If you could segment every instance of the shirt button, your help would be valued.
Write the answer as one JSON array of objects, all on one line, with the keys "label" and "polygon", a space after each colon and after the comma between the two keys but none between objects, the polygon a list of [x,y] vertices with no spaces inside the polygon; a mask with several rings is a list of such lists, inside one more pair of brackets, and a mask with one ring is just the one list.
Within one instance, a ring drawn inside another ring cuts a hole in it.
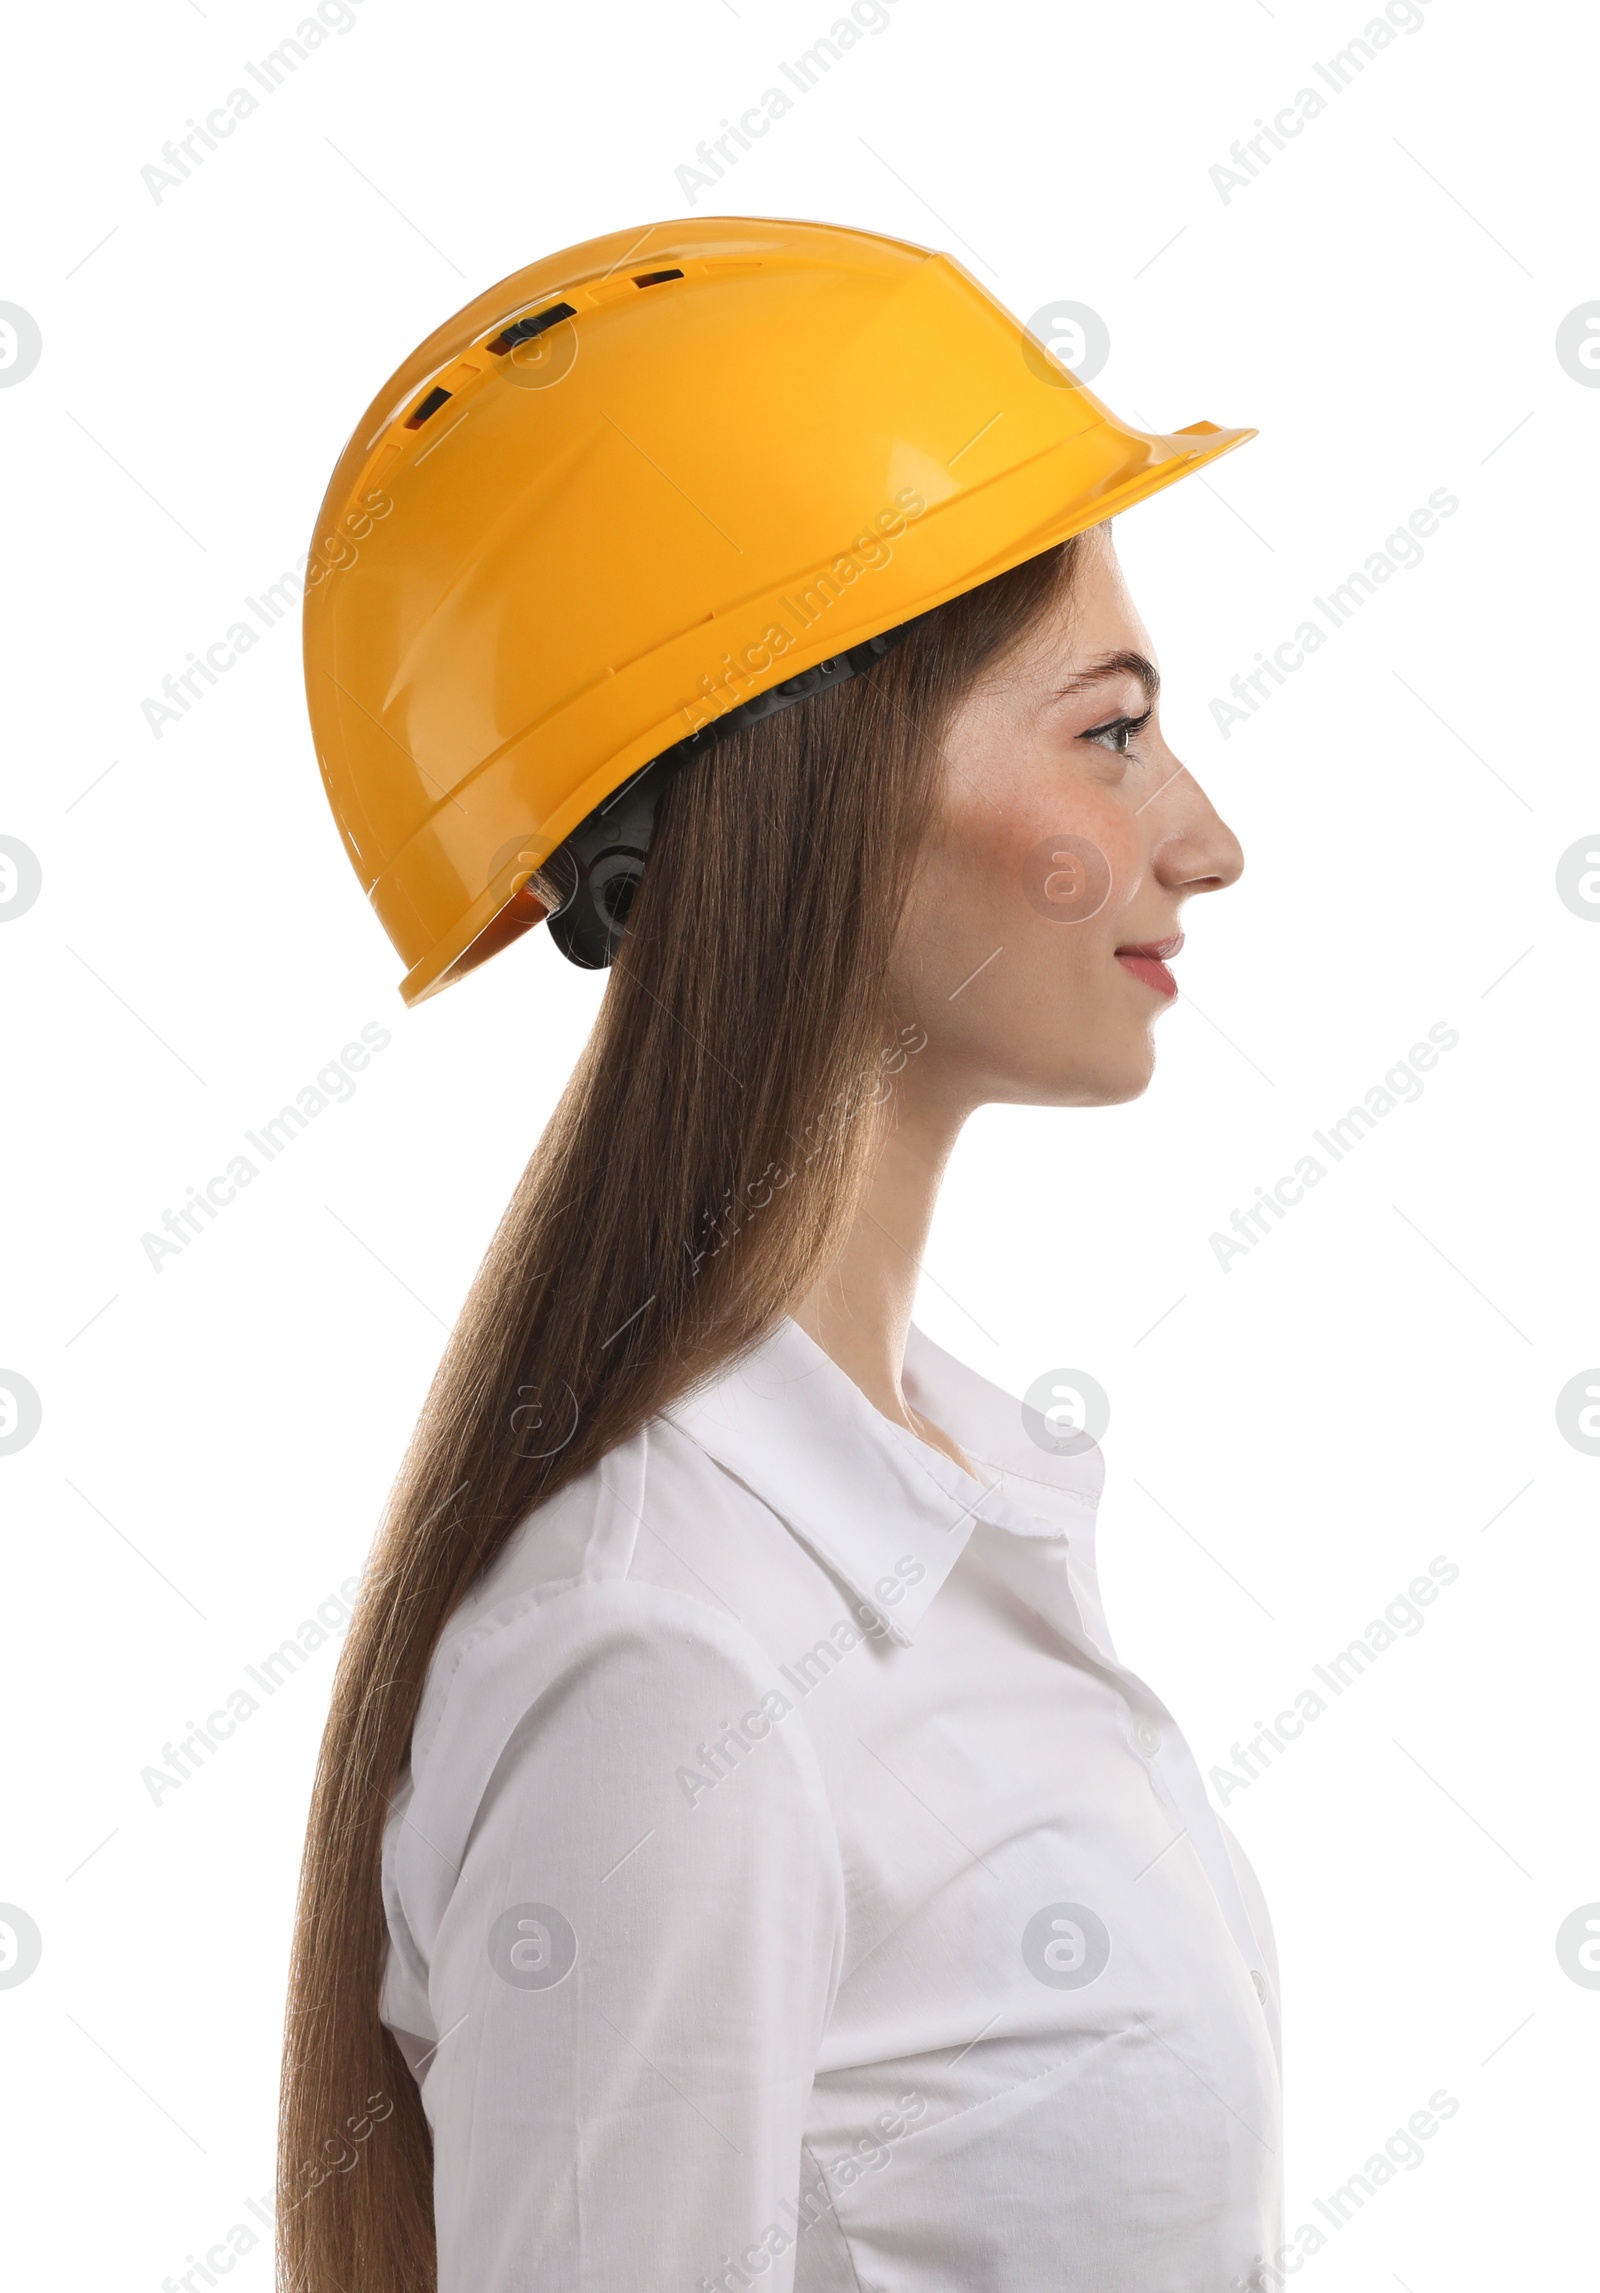
[{"label": "shirt button", "polygon": [[1251,1968],[1251,1980],[1259,2000],[1265,2005],[1267,1998],[1267,1984],[1263,1975],[1259,1970]]},{"label": "shirt button", "polygon": [[1159,1728],[1148,1719],[1140,1719],[1135,1725],[1133,1732],[1134,1743],[1139,1752],[1147,1758],[1153,1757],[1161,1747],[1162,1738]]}]

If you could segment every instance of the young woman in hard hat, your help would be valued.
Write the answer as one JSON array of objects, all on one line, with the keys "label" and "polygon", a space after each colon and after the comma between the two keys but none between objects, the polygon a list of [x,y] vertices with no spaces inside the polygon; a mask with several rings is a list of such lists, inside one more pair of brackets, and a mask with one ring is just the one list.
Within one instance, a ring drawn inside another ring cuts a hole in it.
[{"label": "young woman in hard hat", "polygon": [[1107,1105],[1146,1088],[1187,900],[1236,880],[1240,848],[1160,733],[1153,650],[1118,574],[1109,519],[1253,434],[1206,425],[1157,436],[1121,424],[948,257],[836,227],[725,220],[667,224],[552,256],[477,300],[405,362],[345,448],[319,521],[305,604],[309,703],[326,787],[352,862],[404,961],[407,1002],[435,992],[541,921],[572,960],[611,971],[593,1034],[483,1263],[408,1455],[343,1654],[311,1814],[288,2021],[280,2192],[285,2281],[301,2293],[680,2293],[757,2285],[816,2293],[1211,2293],[1281,2277],[1277,1995],[1266,1909],[1167,1709],[1116,1657],[1097,1593],[1092,1536],[1101,1457],[1071,1395],[1005,1396],[909,1322],[940,1176],[965,1117],[980,1104]]}]

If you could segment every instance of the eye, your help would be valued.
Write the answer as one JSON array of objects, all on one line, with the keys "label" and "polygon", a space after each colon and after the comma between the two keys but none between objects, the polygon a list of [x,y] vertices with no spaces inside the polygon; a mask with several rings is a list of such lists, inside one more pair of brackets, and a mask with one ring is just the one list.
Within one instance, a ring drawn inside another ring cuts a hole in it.
[{"label": "eye", "polygon": [[1154,711],[1149,709],[1136,717],[1120,716],[1079,736],[1104,747],[1111,753],[1121,756],[1129,753],[1133,744],[1150,723]]}]

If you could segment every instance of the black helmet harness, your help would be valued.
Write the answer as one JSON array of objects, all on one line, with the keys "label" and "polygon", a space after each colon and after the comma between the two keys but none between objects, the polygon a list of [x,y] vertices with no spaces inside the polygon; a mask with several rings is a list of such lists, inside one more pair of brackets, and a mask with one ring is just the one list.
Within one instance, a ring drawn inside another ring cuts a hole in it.
[{"label": "black helmet harness", "polygon": [[651,844],[661,792],[672,773],[737,730],[869,670],[910,631],[909,621],[824,661],[731,710],[651,760],[595,808],[538,871],[539,878],[565,889],[558,905],[546,914],[550,933],[564,957],[584,969],[608,968],[618,950]]}]

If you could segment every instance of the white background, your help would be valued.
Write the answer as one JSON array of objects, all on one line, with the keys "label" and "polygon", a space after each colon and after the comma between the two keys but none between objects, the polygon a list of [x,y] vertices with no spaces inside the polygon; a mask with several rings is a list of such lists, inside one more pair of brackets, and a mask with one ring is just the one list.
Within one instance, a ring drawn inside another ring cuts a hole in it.
[{"label": "white background", "polygon": [[[887,30],[862,40],[695,209],[838,219],[950,249],[1024,319],[1061,297],[1089,303],[1111,330],[1099,394],[1147,424],[1257,423],[1254,444],[1119,521],[1119,545],[1167,675],[1167,730],[1245,841],[1243,885],[1198,907],[1151,1094],[1111,1113],[991,1112],[963,1140],[940,1211],[919,1316],[931,1334],[1018,1394],[1052,1366],[1088,1369],[1112,1396],[1102,1568],[1122,1652],[1168,1700],[1207,1767],[1290,1699],[1438,1554],[1460,1577],[1270,1771],[1227,1799],[1276,1912],[1286,1994],[1291,2226],[1443,2086],[1460,2111],[1310,2264],[1315,2293],[1576,2282],[1594,2166],[1597,1993],[1562,1973],[1555,1930],[1600,1890],[1593,1810],[1597,1459],[1561,1437],[1555,1395],[1600,1359],[1592,1189],[1597,928],[1556,897],[1559,856],[1600,829],[1591,680],[1599,394],[1562,370],[1556,327],[1600,290],[1594,231],[1594,29],[1576,14],[1436,0],[1336,98],[1312,72],[1369,20],[1368,0],[1180,0],[1121,8],[893,0]],[[308,1783],[336,1650],[331,1644],[159,1807],[139,1774],[358,1568],[451,1319],[601,992],[538,933],[414,1014],[327,817],[304,719],[293,615],[157,741],[140,706],[304,551],[327,472],[366,399],[416,340],[500,275],[574,240],[690,210],[675,173],[834,19],[833,0],[690,0],[589,11],[372,1],[159,202],[140,173],[296,27],[296,0],[157,0],[20,18],[3,157],[10,234],[0,292],[39,322],[38,369],[0,396],[8,714],[0,829],[38,854],[44,891],[0,936],[8,1120],[0,1364],[38,1389],[43,1429],[0,1463],[8,1627],[1,1889],[43,1932],[39,1971],[0,1995],[9,2227],[17,2283],[156,2289],[270,2191],[283,1970]],[[338,1104],[159,1273],[140,1240],[370,1021],[393,1039]],[[1223,1271],[1208,1240],[1440,1020],[1460,1043],[1282,1225]],[[1222,738],[1209,706],[1441,486],[1460,510],[1248,723]],[[1300,139],[1225,200],[1208,172],[1307,85],[1329,97]],[[229,2282],[267,2293],[264,2242]]]}]

